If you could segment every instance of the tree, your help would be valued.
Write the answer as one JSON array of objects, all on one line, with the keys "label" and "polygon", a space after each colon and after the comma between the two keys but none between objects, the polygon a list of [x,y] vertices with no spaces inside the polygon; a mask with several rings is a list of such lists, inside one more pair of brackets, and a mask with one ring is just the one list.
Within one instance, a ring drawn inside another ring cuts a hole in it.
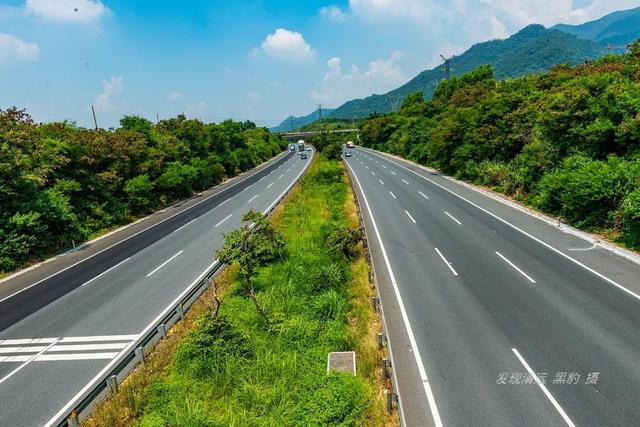
[{"label": "tree", "polygon": [[221,263],[238,266],[238,275],[247,295],[253,302],[257,310],[269,325],[269,319],[264,308],[258,301],[253,284],[257,268],[273,260],[280,255],[284,245],[284,239],[275,229],[271,223],[258,212],[251,210],[242,217],[243,223],[241,227],[224,235],[225,239],[225,246],[217,252],[216,256]]}]

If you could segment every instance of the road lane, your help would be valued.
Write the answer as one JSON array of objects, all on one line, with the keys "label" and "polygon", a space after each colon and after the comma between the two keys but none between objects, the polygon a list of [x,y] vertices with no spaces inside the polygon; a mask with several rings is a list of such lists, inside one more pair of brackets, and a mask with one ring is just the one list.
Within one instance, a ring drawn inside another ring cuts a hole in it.
[{"label": "road lane", "polygon": [[[424,333],[416,338],[424,347],[421,352],[426,367],[432,380],[435,397],[444,424],[505,425],[524,424],[549,425],[567,422],[550,399],[535,386],[495,384],[502,372],[527,373],[511,348],[516,348],[531,365],[551,376],[548,380],[553,383],[556,372],[581,372],[582,384],[546,384],[549,391],[577,424],[637,424],[640,414],[631,397],[640,393],[640,368],[631,362],[640,358],[640,344],[636,332],[640,324],[637,301],[573,262],[568,262],[549,249],[464,201],[404,170],[382,156],[372,155],[380,164],[362,158],[359,150],[353,159],[345,159],[361,182],[389,250],[404,296],[410,303],[408,309],[414,329]],[[601,372],[597,385],[584,385],[584,376],[593,371]],[[418,224],[401,219],[403,210],[411,212]],[[370,174],[367,165],[385,181],[384,188]],[[522,271],[535,275],[536,284],[532,285]],[[497,256],[496,252],[503,254],[519,271]],[[384,192],[392,192],[397,198],[390,203]],[[455,217],[461,223],[454,222],[445,212]],[[458,276],[451,275],[453,265]]]},{"label": "road lane", "polygon": [[[176,232],[171,232],[134,254],[124,263],[95,277],[90,286],[78,287],[0,333],[0,352],[18,339],[28,343],[33,339],[58,339],[64,342],[82,337],[89,337],[81,345],[90,347],[63,347],[57,352],[55,345],[26,365],[0,385],[0,425],[43,425],[102,368],[110,361],[117,350],[108,350],[103,346],[105,337],[116,336],[135,337],[212,262],[215,250],[223,245],[222,234],[240,225],[241,216],[252,206],[261,211],[268,209],[303,170],[310,160],[302,162],[294,155],[272,173],[283,173],[283,178],[267,190],[268,179],[256,180],[250,188],[240,191],[201,215],[179,226]],[[20,365],[16,362],[0,363],[0,378],[9,374]],[[51,399],[40,391],[54,388],[58,389],[56,397]],[[248,203],[256,192],[262,196]],[[129,344],[133,339],[125,340],[116,344]],[[28,354],[34,355],[33,349],[25,349]],[[225,217],[224,223],[214,227]]]}]

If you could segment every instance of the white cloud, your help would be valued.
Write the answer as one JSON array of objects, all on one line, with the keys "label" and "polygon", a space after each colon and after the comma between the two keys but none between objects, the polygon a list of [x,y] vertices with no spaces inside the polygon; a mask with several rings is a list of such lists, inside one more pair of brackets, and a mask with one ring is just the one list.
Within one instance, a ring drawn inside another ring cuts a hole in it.
[{"label": "white cloud", "polygon": [[320,9],[320,15],[325,18],[337,22],[341,22],[346,19],[346,15],[344,11],[337,6],[332,5],[330,6],[325,6]]},{"label": "white cloud", "polygon": [[181,101],[183,98],[184,100],[184,95],[182,92],[176,91],[172,91],[168,94],[167,98],[171,101],[174,102]]},{"label": "white cloud", "polygon": [[482,0],[483,7],[488,7],[499,17],[518,27],[533,23],[537,23],[549,26],[559,23],[570,23],[577,24],[596,19],[614,11],[638,6],[637,0],[611,0],[605,1],[593,0],[582,7],[575,7],[575,0]]},{"label": "white cloud", "polygon": [[270,57],[276,59],[297,62],[307,61],[314,58],[315,53],[311,47],[304,39],[300,33],[287,30],[279,27],[273,34],[268,34],[261,46],[263,51]]},{"label": "white cloud", "polygon": [[20,61],[23,62],[35,62],[38,58],[40,49],[37,44],[24,41],[13,35],[0,32],[0,64],[16,62]]},{"label": "white cloud", "polygon": [[496,16],[492,14],[488,19],[490,24],[491,32],[491,38],[496,39],[505,39],[509,37],[509,33],[505,24],[502,23]]},{"label": "white cloud", "polygon": [[363,97],[375,93],[382,93],[394,88],[408,80],[398,63],[404,56],[404,52],[394,51],[388,59],[380,59],[372,61],[368,66],[367,70],[363,72],[353,64],[348,72],[342,73],[342,60],[338,57],[333,57],[327,61],[327,70],[318,89],[310,93],[310,98],[315,102],[319,102],[333,106],[337,106],[350,99]]},{"label": "white cloud", "polygon": [[94,21],[98,19],[110,11],[100,0],[26,0],[25,7],[28,13],[42,18],[46,20],[65,22],[75,22],[86,23]]},{"label": "white cloud", "polygon": [[112,112],[120,108],[123,104],[118,102],[120,96],[124,90],[123,83],[123,76],[116,77],[112,75],[109,80],[103,80],[103,91],[94,99],[94,106],[97,112]]},{"label": "white cloud", "polygon": [[424,22],[429,20],[434,16],[438,14],[441,9],[435,1],[431,0],[349,0],[350,11],[366,20],[378,22],[382,21],[386,22],[392,20],[396,20]]}]

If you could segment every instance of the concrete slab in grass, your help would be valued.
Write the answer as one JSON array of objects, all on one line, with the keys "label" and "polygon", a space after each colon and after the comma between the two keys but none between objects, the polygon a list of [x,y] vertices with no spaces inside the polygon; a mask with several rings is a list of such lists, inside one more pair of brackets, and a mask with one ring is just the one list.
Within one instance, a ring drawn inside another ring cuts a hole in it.
[{"label": "concrete slab in grass", "polygon": [[356,356],[354,351],[348,351],[344,352],[330,352],[328,356],[327,369],[328,373],[332,371],[343,372],[350,373],[355,376],[356,374]]}]

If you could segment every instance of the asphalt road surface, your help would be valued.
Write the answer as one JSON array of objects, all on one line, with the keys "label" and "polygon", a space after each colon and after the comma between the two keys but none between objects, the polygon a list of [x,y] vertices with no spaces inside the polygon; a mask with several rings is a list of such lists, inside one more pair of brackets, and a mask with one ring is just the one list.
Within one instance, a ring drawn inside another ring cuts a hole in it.
[{"label": "asphalt road surface", "polygon": [[20,285],[17,291],[11,281],[0,284],[0,296],[3,289],[11,289],[11,293],[0,297],[0,426],[43,426],[86,384],[125,347],[196,278],[213,263],[215,251],[223,246],[223,233],[239,227],[242,215],[251,208],[265,212],[302,173],[312,156],[309,152],[309,159],[301,160],[299,155],[288,154],[222,190],[190,204],[188,208],[118,242],[76,264],[63,268],[51,277],[26,284],[20,276],[15,279]]},{"label": "asphalt road surface", "polygon": [[640,422],[640,266],[628,260],[442,176],[378,152],[356,148],[353,157],[345,158],[360,198],[394,358],[403,416],[406,425],[484,426],[562,426],[639,426]]}]

